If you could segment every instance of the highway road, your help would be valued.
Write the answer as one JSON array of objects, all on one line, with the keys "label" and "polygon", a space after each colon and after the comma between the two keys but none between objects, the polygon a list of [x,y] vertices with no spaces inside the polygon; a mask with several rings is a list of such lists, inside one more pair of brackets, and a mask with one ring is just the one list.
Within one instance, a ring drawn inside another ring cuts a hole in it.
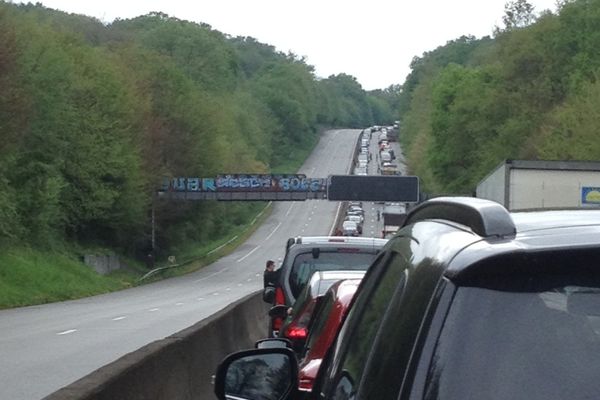
[{"label": "highway road", "polygon": [[[0,399],[23,400],[39,399],[140,347],[180,331],[213,314],[238,299],[262,287],[262,273],[266,259],[282,259],[287,238],[299,235],[326,235],[330,233],[338,207],[338,202],[310,200],[305,202],[283,202],[274,204],[271,214],[249,239],[229,255],[195,273],[118,292],[71,301],[0,311]],[[299,172],[311,177],[325,177],[331,174],[347,174],[350,168],[352,153],[361,130],[334,130],[324,133],[319,144]]]}]

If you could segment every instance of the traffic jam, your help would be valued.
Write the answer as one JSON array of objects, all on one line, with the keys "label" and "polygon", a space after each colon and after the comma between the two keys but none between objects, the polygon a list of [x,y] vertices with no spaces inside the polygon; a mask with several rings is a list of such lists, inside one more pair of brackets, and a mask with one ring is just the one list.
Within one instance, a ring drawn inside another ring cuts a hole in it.
[{"label": "traffic jam", "polygon": [[[406,203],[374,202],[368,203],[366,212],[362,201],[348,201],[343,203],[343,218],[333,236],[307,237],[290,238],[287,242],[285,256],[278,268],[272,260],[267,261],[264,276],[263,300],[272,306],[269,311],[268,337],[258,340],[253,349],[236,353],[230,357],[242,357],[232,363],[229,358],[221,363],[215,376],[215,393],[219,399],[260,399],[309,398],[322,362],[337,336],[361,281],[379,252],[399,227],[398,220],[406,216]],[[386,127],[376,126],[362,130],[352,171],[354,175],[401,175],[397,162],[398,147],[395,151],[390,142],[397,140],[397,125]],[[254,355],[265,349],[279,349],[293,353],[297,361],[291,377],[287,366],[275,353],[264,357]],[[370,218],[371,226],[365,227],[366,218]]]}]

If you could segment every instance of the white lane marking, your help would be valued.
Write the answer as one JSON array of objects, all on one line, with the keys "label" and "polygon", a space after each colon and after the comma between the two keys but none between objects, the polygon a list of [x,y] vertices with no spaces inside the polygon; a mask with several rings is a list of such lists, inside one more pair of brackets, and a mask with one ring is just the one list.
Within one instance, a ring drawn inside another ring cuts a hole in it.
[{"label": "white lane marking", "polygon": [[[335,225],[336,221],[335,218],[332,226],[329,232],[330,235],[333,235],[335,231]],[[340,212],[340,210],[342,203],[340,202],[339,201],[335,216],[338,216]]]},{"label": "white lane marking", "polygon": [[205,299],[201,297],[196,299],[199,301],[203,301]]},{"label": "white lane marking", "polygon": [[205,277],[199,279],[194,281],[194,283],[197,283],[201,281],[205,280],[222,273],[229,269],[226,267],[222,269]]},{"label": "white lane marking", "polygon": [[260,273],[256,273],[255,276],[259,277],[262,275]]},{"label": "white lane marking", "polygon": [[269,240],[270,238],[277,230],[282,224],[281,221],[273,230],[265,239],[265,241]]},{"label": "white lane marking", "polygon": [[252,250],[247,254],[236,261],[237,263],[238,261],[238,263],[242,261],[252,254],[253,253],[260,248],[260,245],[258,246]]},{"label": "white lane marking", "polygon": [[212,250],[207,253],[207,255],[211,255],[210,254],[217,251],[234,241],[238,237],[237,235],[225,243]]},{"label": "white lane marking", "polygon": [[181,306],[185,304],[181,302],[180,302],[179,302],[174,305],[179,306]]},{"label": "white lane marking", "polygon": [[147,310],[150,312],[154,312],[159,311],[159,308],[155,308]]},{"label": "white lane marking", "polygon": [[287,216],[289,215],[291,211],[294,206],[295,202],[294,204],[293,201],[285,215]]},{"label": "white lane marking", "polygon": [[228,287],[227,289],[226,287],[226,291],[231,291],[231,288]]},{"label": "white lane marking", "polygon": [[219,294],[219,292],[215,292],[214,291],[213,296],[218,296]]},{"label": "white lane marking", "polygon": [[244,285],[242,283],[238,283],[237,286],[240,287]]},{"label": "white lane marking", "polygon": [[116,317],[111,320],[113,321],[117,321],[122,320],[126,318],[125,316],[118,316],[120,317]]},{"label": "white lane marking", "polygon": [[71,330],[67,330],[62,332],[57,333],[57,335],[65,335],[73,333],[77,331],[76,329],[69,329]]},{"label": "white lane marking", "polygon": [[252,281],[252,278],[248,278],[247,281],[250,282]]}]

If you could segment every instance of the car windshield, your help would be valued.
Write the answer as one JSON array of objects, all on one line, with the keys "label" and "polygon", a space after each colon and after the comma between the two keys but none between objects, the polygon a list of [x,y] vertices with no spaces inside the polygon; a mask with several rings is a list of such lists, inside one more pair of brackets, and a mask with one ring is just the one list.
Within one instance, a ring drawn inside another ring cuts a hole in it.
[{"label": "car windshield", "polygon": [[565,283],[558,286],[547,285],[531,278],[524,280],[529,288],[523,288],[523,281],[519,283],[519,288],[504,287],[499,290],[495,288],[460,287],[457,291],[438,342],[429,373],[425,399],[537,399],[541,400],[564,399],[597,399],[600,389],[600,292],[597,278],[594,282],[569,282],[570,278],[565,277]]},{"label": "car windshield", "polygon": [[348,249],[343,252],[338,251],[334,252],[321,251],[318,258],[314,258],[312,253],[303,253],[296,256],[289,277],[289,283],[294,297],[297,297],[315,271],[344,270],[367,270],[375,256],[375,252],[361,252],[356,249]]}]

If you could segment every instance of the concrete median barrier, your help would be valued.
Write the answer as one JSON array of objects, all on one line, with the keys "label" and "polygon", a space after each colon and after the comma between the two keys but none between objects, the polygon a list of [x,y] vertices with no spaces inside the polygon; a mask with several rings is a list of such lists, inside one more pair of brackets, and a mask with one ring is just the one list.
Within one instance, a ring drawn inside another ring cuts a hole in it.
[{"label": "concrete median barrier", "polygon": [[210,317],[186,329],[166,338],[149,344],[134,352],[128,354],[48,396],[43,400],[168,400],[215,399],[211,379],[219,362],[229,353],[242,349],[253,347],[255,341],[267,336],[268,319],[267,314],[269,306],[263,302],[260,290],[242,299]]}]

